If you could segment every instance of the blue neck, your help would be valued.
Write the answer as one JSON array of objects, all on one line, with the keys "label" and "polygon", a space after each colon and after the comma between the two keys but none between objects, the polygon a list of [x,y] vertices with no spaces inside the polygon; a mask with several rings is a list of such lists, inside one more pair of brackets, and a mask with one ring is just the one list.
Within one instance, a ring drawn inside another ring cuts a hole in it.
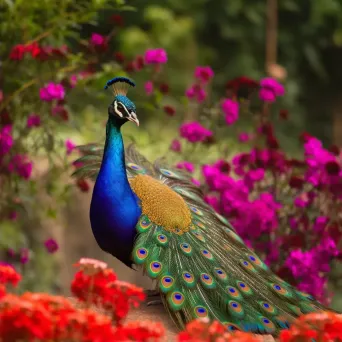
[{"label": "blue neck", "polygon": [[125,157],[123,141],[120,129],[123,121],[119,121],[110,114],[106,128],[106,140],[103,158],[101,168],[94,187],[90,211],[90,217],[92,229],[95,237],[98,243],[102,249],[112,254],[124,262],[129,259],[133,244],[134,239],[136,232],[135,227],[141,214],[141,210],[136,196],[130,187],[127,177],[125,163]]},{"label": "blue neck", "polygon": [[100,173],[108,171],[111,174],[119,175],[123,176],[119,179],[129,187],[129,185],[126,174],[125,161],[124,148],[122,136],[121,131],[121,124],[117,120],[110,116],[107,122],[106,127],[106,139],[104,153]]}]

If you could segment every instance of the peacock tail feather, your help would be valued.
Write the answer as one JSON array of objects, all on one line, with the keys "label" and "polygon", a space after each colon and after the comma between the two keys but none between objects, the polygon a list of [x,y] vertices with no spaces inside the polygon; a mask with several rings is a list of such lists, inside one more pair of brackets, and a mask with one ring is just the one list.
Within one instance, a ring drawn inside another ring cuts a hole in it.
[{"label": "peacock tail feather", "polygon": [[[136,226],[137,234],[132,255],[133,263],[141,266],[150,277],[156,280],[164,304],[176,324],[182,329],[188,321],[202,317],[219,320],[230,330],[240,330],[263,334],[277,335],[281,329],[287,329],[293,320],[301,314],[327,309],[310,295],[301,292],[272,273],[266,264],[254,253],[244,243],[227,220],[212,209],[203,199],[203,195],[200,189],[192,183],[189,175],[181,170],[171,168],[165,164],[163,160],[158,160],[152,165],[130,145],[126,151],[126,171],[132,188],[140,199],[143,213]],[[84,156],[78,160],[84,164],[74,173],[78,177],[96,178],[104,149],[94,145],[87,145],[80,148]],[[169,222],[178,222],[173,227]],[[164,202],[162,196],[168,197]]]}]

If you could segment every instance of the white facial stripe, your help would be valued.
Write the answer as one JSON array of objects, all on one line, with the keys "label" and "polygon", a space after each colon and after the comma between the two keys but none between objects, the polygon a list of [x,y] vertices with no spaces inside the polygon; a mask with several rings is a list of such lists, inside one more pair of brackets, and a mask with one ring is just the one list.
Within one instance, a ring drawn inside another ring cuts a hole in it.
[{"label": "white facial stripe", "polygon": [[121,104],[122,106],[126,112],[129,117],[130,114],[128,110],[124,104],[122,102]]},{"label": "white facial stripe", "polygon": [[120,117],[123,117],[123,115],[118,109],[118,104],[116,100],[114,103],[114,110],[116,114]]}]

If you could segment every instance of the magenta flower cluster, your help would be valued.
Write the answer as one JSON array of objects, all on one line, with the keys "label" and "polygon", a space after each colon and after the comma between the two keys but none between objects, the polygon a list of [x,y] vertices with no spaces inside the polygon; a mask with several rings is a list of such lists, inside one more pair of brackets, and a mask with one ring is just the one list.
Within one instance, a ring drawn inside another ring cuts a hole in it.
[{"label": "magenta flower cluster", "polygon": [[165,50],[161,48],[156,48],[158,49],[148,49],[145,53],[144,59],[146,64],[165,64],[167,61],[167,54]]},{"label": "magenta flower cluster", "polygon": [[213,135],[213,132],[212,132],[201,125],[200,123],[196,122],[189,122],[182,124],[180,128],[180,136],[192,143],[199,142],[203,142],[205,141]]},{"label": "magenta flower cluster", "polygon": [[41,88],[39,93],[42,101],[50,102],[54,100],[63,100],[65,96],[65,90],[62,84],[58,84],[51,82],[46,85],[46,86]]},{"label": "magenta flower cluster", "polygon": [[285,94],[285,90],[283,86],[279,82],[272,78],[265,78],[260,81],[261,90],[260,88],[259,96],[261,100],[267,102],[271,102],[269,103],[275,102],[276,98],[284,95]]}]

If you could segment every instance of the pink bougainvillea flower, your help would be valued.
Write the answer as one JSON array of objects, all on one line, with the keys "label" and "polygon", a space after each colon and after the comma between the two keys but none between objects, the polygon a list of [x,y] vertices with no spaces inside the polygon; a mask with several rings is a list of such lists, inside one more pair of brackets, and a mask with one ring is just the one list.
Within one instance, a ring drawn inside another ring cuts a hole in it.
[{"label": "pink bougainvillea flower", "polygon": [[39,127],[41,124],[41,120],[40,116],[35,114],[31,114],[27,119],[27,127],[30,128],[35,127]]},{"label": "pink bougainvillea flower", "polygon": [[207,138],[211,137],[213,136],[213,132],[209,130],[202,126],[199,122],[195,121],[196,122],[188,122],[181,125],[180,129],[180,133],[181,137],[182,137],[193,143],[196,142],[203,142],[207,140]]},{"label": "pink bougainvillea flower", "polygon": [[146,65],[147,64],[165,64],[167,61],[167,54],[165,50],[161,48],[156,48],[158,49],[149,49],[145,52],[145,56],[144,56]]},{"label": "pink bougainvillea flower", "polygon": [[251,138],[250,134],[246,133],[247,132],[243,132],[239,134],[238,139],[239,141],[243,143],[248,142]]},{"label": "pink bougainvillea flower", "polygon": [[7,125],[0,129],[0,157],[7,154],[13,146],[14,142],[12,135],[12,127],[11,125]]},{"label": "pink bougainvillea flower", "polygon": [[67,155],[69,155],[73,152],[76,147],[76,144],[73,143],[71,139],[67,139],[65,142],[66,151]]},{"label": "pink bougainvillea flower", "polygon": [[151,81],[147,81],[144,85],[144,87],[145,91],[148,96],[152,94],[154,89],[153,82]]},{"label": "pink bougainvillea flower", "polygon": [[260,83],[261,88],[259,94],[260,99],[265,102],[269,102],[270,103],[275,101],[277,97],[283,96],[285,92],[284,86],[281,84],[276,80],[272,78],[268,77],[261,80]]},{"label": "pink bougainvillea flower", "polygon": [[211,67],[209,66],[197,66],[195,70],[194,77],[204,84],[208,83],[214,76],[214,73]]},{"label": "pink bougainvillea flower", "polygon": [[194,85],[192,86],[186,90],[185,95],[190,99],[194,99],[199,103],[201,103],[206,99],[207,95],[206,91],[198,85]]},{"label": "pink bougainvillea flower", "polygon": [[25,248],[22,248],[20,251],[20,263],[23,264],[27,264],[29,261],[30,253],[29,249]]},{"label": "pink bougainvillea flower", "polygon": [[74,74],[70,76],[69,81],[70,87],[73,88],[75,87],[78,81],[78,76],[75,74]]},{"label": "pink bougainvillea flower", "polygon": [[225,115],[225,120],[227,124],[227,125],[231,125],[235,123],[238,119],[239,113],[239,106],[238,102],[234,101],[230,99],[225,99],[222,104],[222,109]]},{"label": "pink bougainvillea flower", "polygon": [[55,253],[57,251],[59,247],[57,243],[54,239],[50,238],[50,239],[45,240],[44,245],[48,252],[52,254],[53,253]]},{"label": "pink bougainvillea flower", "polygon": [[8,170],[11,172],[15,172],[21,177],[25,179],[29,179],[31,175],[33,167],[33,163],[29,160],[28,156],[20,154],[17,154],[12,157],[8,165]]},{"label": "pink bougainvillea flower", "polygon": [[181,143],[178,139],[175,139],[171,142],[170,149],[175,152],[180,152],[181,150]]},{"label": "pink bougainvillea flower", "polygon": [[183,162],[179,162],[176,166],[177,168],[185,170],[189,172],[189,173],[193,173],[195,169],[194,165],[191,163],[187,161],[181,161]]},{"label": "pink bougainvillea flower", "polygon": [[57,105],[52,108],[51,112],[53,116],[58,116],[64,120],[65,121],[67,121],[69,117],[69,114],[66,108],[62,105]]},{"label": "pink bougainvillea flower", "polygon": [[104,44],[105,44],[106,40],[106,39],[103,35],[96,33],[92,33],[90,40],[90,44],[94,46],[100,46]]},{"label": "pink bougainvillea flower", "polygon": [[51,82],[44,87],[40,89],[40,97],[42,101],[50,102],[54,100],[63,100],[65,96],[65,92],[64,88],[62,84],[58,84]]}]

